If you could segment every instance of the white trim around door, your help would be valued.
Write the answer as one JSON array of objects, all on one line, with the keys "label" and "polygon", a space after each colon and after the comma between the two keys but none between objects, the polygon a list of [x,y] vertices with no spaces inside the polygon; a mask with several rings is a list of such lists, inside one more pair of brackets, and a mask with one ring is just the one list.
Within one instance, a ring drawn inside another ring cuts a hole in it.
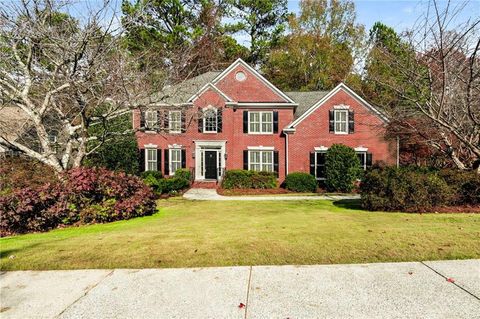
[{"label": "white trim around door", "polygon": [[225,170],[226,164],[225,156],[226,152],[226,141],[194,141],[195,145],[195,180],[205,180],[205,151],[213,151],[217,152],[217,163],[218,175],[217,179],[219,180],[223,177],[221,176]]}]

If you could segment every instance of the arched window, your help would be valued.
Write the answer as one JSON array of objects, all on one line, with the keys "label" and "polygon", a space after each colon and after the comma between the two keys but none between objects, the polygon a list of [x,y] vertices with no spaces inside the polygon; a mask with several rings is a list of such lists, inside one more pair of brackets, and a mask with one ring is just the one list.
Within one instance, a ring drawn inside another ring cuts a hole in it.
[{"label": "arched window", "polygon": [[203,124],[204,122],[203,132],[209,133],[207,132],[216,133],[217,131],[217,125],[218,127],[217,119],[217,110],[213,108],[210,108],[205,110],[203,115],[204,119]]}]

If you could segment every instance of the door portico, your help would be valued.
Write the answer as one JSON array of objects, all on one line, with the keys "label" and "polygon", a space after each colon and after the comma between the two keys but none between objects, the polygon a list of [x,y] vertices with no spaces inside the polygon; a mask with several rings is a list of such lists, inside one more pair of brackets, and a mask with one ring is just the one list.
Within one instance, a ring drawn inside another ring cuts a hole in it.
[{"label": "door portico", "polygon": [[222,178],[223,173],[225,169],[225,159],[226,149],[225,147],[226,141],[194,141],[195,147],[195,180],[218,180]]}]

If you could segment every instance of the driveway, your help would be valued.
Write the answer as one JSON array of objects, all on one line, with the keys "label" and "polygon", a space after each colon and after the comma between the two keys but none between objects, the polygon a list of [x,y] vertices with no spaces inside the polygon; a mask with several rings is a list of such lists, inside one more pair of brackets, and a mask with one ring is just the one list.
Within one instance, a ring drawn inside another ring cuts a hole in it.
[{"label": "driveway", "polygon": [[226,196],[220,195],[213,189],[191,188],[183,196],[184,198],[192,200],[206,200],[229,201],[235,200],[238,201],[254,201],[277,200],[330,200],[353,199],[358,199],[361,197],[358,195],[318,195],[304,196],[300,195],[296,196],[294,195],[290,196],[274,195],[263,196],[259,195],[251,196]]},{"label": "driveway", "polygon": [[268,266],[174,269],[38,271],[5,272],[1,274],[1,318],[208,318],[480,318],[480,260],[444,261],[342,265],[296,266]]}]

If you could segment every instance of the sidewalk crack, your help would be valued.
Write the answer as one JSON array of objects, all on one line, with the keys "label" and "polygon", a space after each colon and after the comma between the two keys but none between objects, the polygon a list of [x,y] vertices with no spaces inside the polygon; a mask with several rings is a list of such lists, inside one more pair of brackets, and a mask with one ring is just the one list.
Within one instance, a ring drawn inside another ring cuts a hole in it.
[{"label": "sidewalk crack", "polygon": [[60,318],[60,316],[64,313],[76,303],[81,299],[85,297],[89,292],[100,284],[105,279],[113,274],[114,270],[112,270],[108,273],[96,283],[88,288],[84,293],[83,295],[82,295],[74,301],[64,309],[57,315],[56,314],[55,318]]},{"label": "sidewalk crack", "polygon": [[247,293],[245,307],[245,314],[244,318],[246,319],[247,317],[247,313],[249,301],[249,295],[251,282],[252,272],[252,266],[250,266],[249,275],[248,283],[247,288]]},{"label": "sidewalk crack", "polygon": [[[440,276],[446,280],[448,280],[448,277],[439,272],[432,267],[422,261],[420,261],[420,263]],[[463,287],[459,285],[455,282],[451,283],[465,292],[472,296],[476,299],[480,301],[480,297],[477,296],[473,293]]]}]

